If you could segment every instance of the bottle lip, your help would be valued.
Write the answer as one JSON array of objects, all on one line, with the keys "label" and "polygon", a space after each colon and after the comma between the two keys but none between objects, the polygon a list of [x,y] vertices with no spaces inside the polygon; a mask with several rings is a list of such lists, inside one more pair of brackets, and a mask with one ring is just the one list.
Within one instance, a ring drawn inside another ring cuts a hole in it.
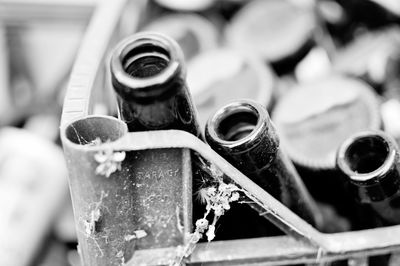
[{"label": "bottle lip", "polygon": [[[390,170],[397,162],[397,157],[396,145],[393,139],[389,136],[383,132],[379,131],[368,130],[356,133],[345,140],[339,148],[337,155],[337,165],[340,169],[353,183],[362,184],[368,184],[372,182],[378,181],[385,176]],[[367,138],[371,137],[380,138],[388,148],[388,152],[386,157],[383,163],[376,169],[370,172],[366,173],[359,173],[351,169],[348,162],[347,157],[346,159],[347,152],[351,146],[355,141]]]},{"label": "bottle lip", "polygon": [[[251,100],[246,99],[244,100],[239,100],[226,105],[221,108],[214,113],[207,122],[206,131],[206,135],[210,136],[212,142],[215,142],[225,147],[225,148],[229,148],[233,151],[245,151],[251,148],[258,143],[258,139],[260,135],[264,134],[268,130],[269,124],[268,126],[269,118],[267,112],[262,105],[256,102]],[[234,141],[223,139],[218,132],[218,127],[223,120],[232,115],[243,111],[253,113],[257,118],[257,122],[253,129],[249,134],[238,140],[232,140]]]},{"label": "bottle lip", "polygon": [[[120,94],[128,95],[133,94],[144,97],[159,96],[165,89],[167,83],[176,77],[180,76],[185,77],[185,70],[183,66],[183,54],[178,44],[172,38],[160,33],[148,31],[137,33],[121,41],[113,51],[110,63],[113,84],[116,83],[115,90]],[[123,66],[123,62],[132,50],[145,46],[149,47],[153,46],[163,49],[168,55],[169,60],[167,65],[163,70],[156,74],[148,77],[135,77],[128,74]]]}]

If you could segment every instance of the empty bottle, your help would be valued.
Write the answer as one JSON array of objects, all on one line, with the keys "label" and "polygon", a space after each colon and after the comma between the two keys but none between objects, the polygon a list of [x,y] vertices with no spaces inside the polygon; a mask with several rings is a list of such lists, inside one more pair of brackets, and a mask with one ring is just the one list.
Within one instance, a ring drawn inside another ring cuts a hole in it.
[{"label": "empty bottle", "polygon": [[337,166],[344,174],[349,182],[349,188],[350,192],[356,200],[362,204],[370,206],[379,217],[381,218],[383,225],[392,225],[400,223],[400,175],[399,154],[397,145],[393,139],[384,133],[379,131],[365,131],[356,134],[346,140],[341,146],[337,155]]},{"label": "empty bottle", "polygon": [[180,129],[191,133],[197,136],[201,134],[197,120],[194,106],[185,81],[186,75],[182,52],[176,42],[167,36],[156,33],[145,32],[136,34],[120,43],[114,51],[111,61],[112,84],[117,94],[118,105],[121,117],[128,125],[129,131],[137,131],[171,129]]},{"label": "empty bottle", "polygon": [[279,138],[265,108],[255,102],[248,100],[241,100],[229,104],[218,110],[208,121],[205,134],[206,140],[210,146],[229,162],[253,181],[268,192],[278,200],[290,208],[297,214],[311,224],[319,228],[322,224],[320,213],[315,203],[309,194],[291,162],[282,150],[279,144]]}]

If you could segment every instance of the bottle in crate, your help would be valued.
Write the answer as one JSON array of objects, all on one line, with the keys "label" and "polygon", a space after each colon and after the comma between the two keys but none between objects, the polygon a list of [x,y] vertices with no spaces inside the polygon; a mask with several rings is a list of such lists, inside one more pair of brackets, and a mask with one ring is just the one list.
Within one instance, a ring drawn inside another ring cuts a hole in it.
[{"label": "bottle in crate", "polygon": [[[218,110],[208,121],[205,136],[207,141],[211,147],[256,183],[277,199],[290,208],[301,217],[314,226],[320,228],[322,224],[322,218],[316,204],[308,193],[293,165],[283,151],[279,144],[279,138],[265,108],[255,102],[248,100],[241,100],[229,104]],[[259,221],[260,230],[265,229],[265,221]],[[272,228],[269,232],[265,232],[266,235],[276,233]]]},{"label": "bottle in crate", "polygon": [[[347,139],[341,146],[337,154],[337,166],[347,179],[348,183],[349,193],[355,202],[359,203],[358,208],[356,212],[360,214],[358,221],[362,228],[367,222],[369,227],[377,227],[393,225],[400,223],[400,177],[399,154],[397,145],[393,139],[386,134],[380,131],[364,131],[356,134]],[[382,255],[370,257],[369,265],[388,265],[389,255]]]},{"label": "bottle in crate", "polygon": [[337,157],[337,166],[347,178],[350,192],[356,200],[362,204],[370,206],[379,217],[383,225],[392,225],[400,223],[400,176],[399,155],[397,145],[394,140],[384,133],[377,131],[364,131],[356,134],[346,140],[339,149]]},{"label": "bottle in crate", "polygon": [[172,129],[179,129],[187,131],[197,136],[201,135],[194,107],[185,80],[186,73],[184,66],[182,52],[176,42],[164,35],[153,33],[140,33],[123,41],[115,50],[111,62],[112,83],[117,95],[117,99],[121,117],[128,125],[129,131],[138,131]]},{"label": "bottle in crate", "polygon": [[[112,84],[117,95],[117,101],[121,119],[127,123],[129,132],[175,129],[183,130],[201,138],[201,133],[196,115],[196,111],[186,84],[186,74],[182,51],[176,42],[167,36],[158,33],[142,32],[124,40],[115,48],[111,61],[111,68]],[[191,160],[191,152],[187,149],[168,149],[135,151],[127,153],[126,161],[134,182],[138,188],[133,196],[138,204],[137,222],[149,231],[154,240],[136,244],[136,248],[155,248],[181,245],[185,243],[187,234],[191,232],[192,212],[192,169],[198,172],[199,168],[193,168],[197,163],[196,159]]]}]

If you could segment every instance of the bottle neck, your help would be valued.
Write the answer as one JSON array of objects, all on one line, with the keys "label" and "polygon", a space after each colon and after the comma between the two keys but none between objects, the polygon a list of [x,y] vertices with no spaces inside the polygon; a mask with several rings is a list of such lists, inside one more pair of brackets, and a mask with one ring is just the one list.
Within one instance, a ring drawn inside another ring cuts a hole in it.
[{"label": "bottle neck", "polygon": [[152,33],[142,33],[136,34],[120,43],[115,49],[111,59],[111,76],[113,87],[120,97],[128,101],[140,101],[149,102],[173,94],[175,89],[184,83],[185,77],[185,72],[182,52],[176,43],[171,39],[163,35]]},{"label": "bottle neck", "polygon": [[185,72],[182,52],[176,42],[166,36],[156,33],[142,32],[122,41],[115,49],[111,61],[111,75],[113,87],[117,94],[117,101],[121,117],[128,125],[129,131],[163,130],[170,129],[180,129],[191,133],[197,137],[201,137],[201,132],[197,120],[196,111],[185,81]]},{"label": "bottle neck", "polygon": [[348,139],[340,148],[338,153],[337,162],[338,167],[345,175],[348,179],[350,185],[350,189],[357,200],[363,203],[369,203],[381,201],[390,198],[398,192],[400,188],[400,180],[399,155],[397,147],[394,141],[388,136],[382,132],[367,131],[358,134]]},{"label": "bottle neck", "polygon": [[279,147],[279,139],[274,127],[265,108],[258,103],[248,100],[242,100],[229,104],[221,109],[209,119],[206,128],[206,140],[213,149],[254,182],[278,200],[290,208],[296,213],[313,225],[320,225],[318,211],[313,201],[304,186],[294,167]]},{"label": "bottle neck", "polygon": [[267,112],[262,106],[252,101],[242,100],[230,104],[222,108],[212,117],[208,121],[206,127],[206,140],[210,146],[245,174],[249,175],[254,172],[258,172],[262,169],[269,167],[276,157],[279,146],[279,140],[274,128],[272,125]]}]

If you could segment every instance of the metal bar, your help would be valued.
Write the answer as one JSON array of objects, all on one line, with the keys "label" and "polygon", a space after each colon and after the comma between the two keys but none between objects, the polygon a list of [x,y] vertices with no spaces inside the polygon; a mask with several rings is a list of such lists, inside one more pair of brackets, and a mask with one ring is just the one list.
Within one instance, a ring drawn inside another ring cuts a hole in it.
[{"label": "metal bar", "polygon": [[[318,249],[287,236],[281,236],[279,237],[272,237],[248,239],[241,240],[221,241],[206,243],[199,243],[187,263],[189,265],[255,265],[261,263],[264,265],[283,265],[293,263],[300,263],[315,262],[318,254]],[[174,258],[176,249],[170,248],[168,249],[155,249],[135,251],[134,256],[125,266],[142,265],[167,265],[170,260]]]},{"label": "metal bar", "polygon": [[[382,242],[388,245],[382,249],[375,250],[376,236],[366,237],[371,233],[366,230],[355,232],[341,233],[334,236],[326,235],[327,239],[331,238],[339,242],[343,241],[348,244],[343,245],[343,251],[341,252],[323,254],[316,248],[294,239],[289,236],[270,237],[250,239],[225,241],[219,241],[207,243],[199,243],[187,263],[187,265],[200,265],[204,266],[219,265],[284,265],[314,263],[331,261],[360,256],[366,256],[382,254],[400,250],[399,243],[395,243],[389,244],[390,239],[395,239],[400,227],[396,226],[398,228],[390,228],[393,233],[393,237],[385,238]],[[168,260],[174,257],[176,249],[171,248],[167,249],[159,249],[135,251],[134,257],[128,262],[126,266],[141,265],[164,265],[168,264]],[[363,244],[359,245],[363,238],[368,240]],[[379,235],[381,229],[376,229]],[[363,249],[367,246],[373,249]],[[351,248],[349,243],[354,243]]]},{"label": "metal bar", "polygon": [[[89,114],[90,104],[90,96],[93,89],[96,77],[103,64],[108,45],[120,19],[120,15],[123,9],[126,4],[127,0],[116,0],[112,1],[102,1],[96,10],[87,29],[85,36],[82,41],[82,45],[78,51],[77,58],[73,67],[64,102],[63,113],[61,120],[61,125],[76,118]],[[140,14],[131,14],[134,16]]]}]

